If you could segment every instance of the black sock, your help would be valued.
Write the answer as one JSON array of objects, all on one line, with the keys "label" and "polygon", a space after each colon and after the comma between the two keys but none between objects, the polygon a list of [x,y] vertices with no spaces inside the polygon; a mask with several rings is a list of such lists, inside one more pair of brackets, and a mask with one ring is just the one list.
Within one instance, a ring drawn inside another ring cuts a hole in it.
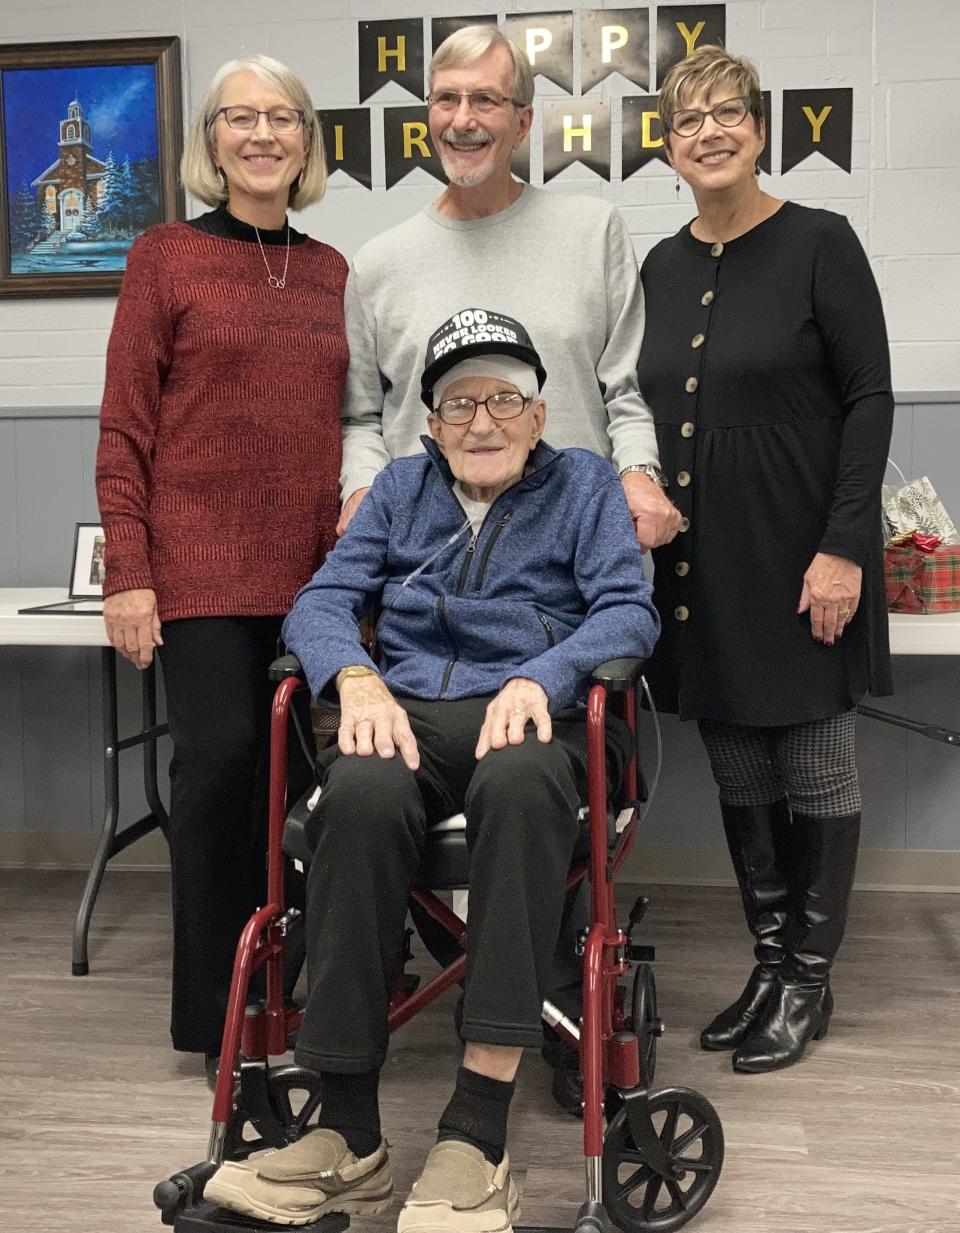
[{"label": "black sock", "polygon": [[322,1072],[322,1101],[319,1118],[319,1126],[337,1131],[344,1137],[350,1150],[359,1158],[372,1154],[380,1144],[382,1138],[378,1097],[379,1071],[373,1070],[363,1073]]},{"label": "black sock", "polygon": [[504,1157],[509,1109],[516,1081],[501,1081],[478,1073],[461,1066],[458,1070],[455,1091],[438,1124],[438,1142],[449,1140],[465,1141],[478,1148],[492,1164],[499,1165]]}]

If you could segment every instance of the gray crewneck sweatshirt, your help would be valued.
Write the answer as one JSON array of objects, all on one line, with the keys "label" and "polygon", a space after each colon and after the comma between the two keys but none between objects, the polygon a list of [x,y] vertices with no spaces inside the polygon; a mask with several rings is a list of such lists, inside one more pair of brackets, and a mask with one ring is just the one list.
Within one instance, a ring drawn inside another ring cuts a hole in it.
[{"label": "gray crewneck sweatshirt", "polygon": [[368,485],[391,459],[420,452],[427,411],[420,398],[420,382],[428,336],[448,318],[463,308],[493,309],[518,319],[527,329],[547,369],[545,438],[555,447],[582,447],[612,459],[617,467],[659,462],[652,417],[638,390],[636,371],[644,324],[643,301],[635,254],[624,222],[616,210],[601,198],[569,196],[526,186],[516,201],[504,211],[478,220],[449,220],[431,207],[371,240],[356,254],[347,282],[345,304],[350,363],[343,408],[342,497]]}]

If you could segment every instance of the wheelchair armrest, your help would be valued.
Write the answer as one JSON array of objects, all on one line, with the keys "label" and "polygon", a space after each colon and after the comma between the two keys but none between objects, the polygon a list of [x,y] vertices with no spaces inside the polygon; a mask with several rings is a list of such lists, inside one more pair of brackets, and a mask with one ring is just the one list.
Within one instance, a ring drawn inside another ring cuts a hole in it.
[{"label": "wheelchair armrest", "polygon": [[603,684],[609,691],[616,692],[624,691],[637,682],[642,674],[645,664],[644,660],[637,658],[619,658],[604,662],[596,667],[590,676],[593,682]]},{"label": "wheelchair armrest", "polygon": [[268,671],[269,681],[278,683],[285,679],[292,677],[305,679],[302,666],[296,655],[289,653],[278,658],[271,663]]}]

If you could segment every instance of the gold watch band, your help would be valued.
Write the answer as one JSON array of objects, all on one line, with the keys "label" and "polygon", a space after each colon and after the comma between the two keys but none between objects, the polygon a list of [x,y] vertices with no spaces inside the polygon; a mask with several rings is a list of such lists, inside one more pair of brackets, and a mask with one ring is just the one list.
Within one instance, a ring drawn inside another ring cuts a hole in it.
[{"label": "gold watch band", "polygon": [[353,677],[361,677],[371,675],[375,676],[378,675],[374,669],[367,665],[351,665],[343,668],[337,673],[335,680],[335,686],[338,692],[344,680]]}]

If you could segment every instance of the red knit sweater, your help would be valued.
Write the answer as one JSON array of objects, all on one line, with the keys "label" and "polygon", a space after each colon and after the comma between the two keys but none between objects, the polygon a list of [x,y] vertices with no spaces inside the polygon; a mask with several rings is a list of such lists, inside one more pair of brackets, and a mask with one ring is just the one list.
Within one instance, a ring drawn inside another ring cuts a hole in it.
[{"label": "red knit sweater", "polygon": [[[107,542],[105,595],[132,588],[154,588],[161,620],[202,616],[283,614],[334,542],[340,461],[340,399],[349,359],[342,312],[347,263],[337,251],[309,238],[291,247],[285,290],[271,289],[259,246],[176,223],[150,227],[130,249],[109,345],[96,475],[98,499]],[[275,274],[283,269],[284,249],[265,249]]]}]

